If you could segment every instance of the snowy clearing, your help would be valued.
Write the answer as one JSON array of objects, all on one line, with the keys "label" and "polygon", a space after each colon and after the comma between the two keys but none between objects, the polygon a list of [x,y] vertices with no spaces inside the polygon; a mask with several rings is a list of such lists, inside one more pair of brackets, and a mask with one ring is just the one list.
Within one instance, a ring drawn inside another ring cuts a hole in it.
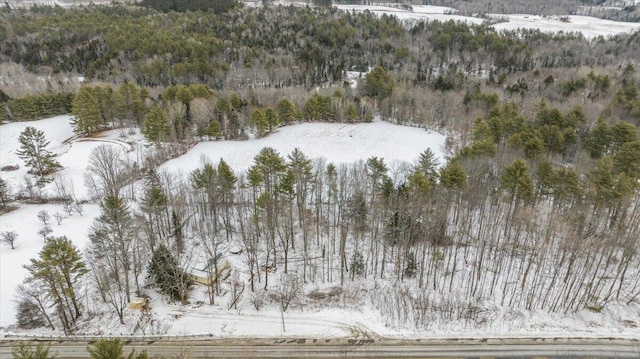
[{"label": "snowy clearing", "polygon": [[346,11],[353,11],[360,12],[369,11],[381,17],[383,14],[396,16],[400,20],[424,20],[431,21],[435,20],[440,21],[450,21],[448,20],[464,22],[468,24],[480,24],[486,21],[485,19],[473,17],[450,14],[456,11],[455,9],[443,7],[423,5],[421,6],[414,6],[414,11],[408,11],[403,9],[393,8],[385,6],[375,5],[333,5],[337,8]]},{"label": "snowy clearing", "polygon": [[[83,216],[74,213],[70,216],[64,212],[61,204],[49,204],[45,205],[20,205],[20,208],[0,216],[0,232],[15,231],[18,235],[16,243],[16,249],[12,250],[8,245],[0,245],[0,327],[15,323],[15,317],[17,303],[14,302],[14,293],[17,287],[27,275],[27,270],[22,267],[29,263],[29,259],[37,257],[40,250],[44,244],[43,238],[38,233],[39,229],[45,226],[37,217],[38,211],[45,210],[50,214],[49,226],[52,231],[51,236],[67,236],[81,251],[88,242],[88,231],[94,218],[99,215],[99,209],[97,205],[83,205]],[[58,225],[53,217],[56,212],[63,214],[62,224]]]},{"label": "snowy clearing", "polygon": [[[621,22],[601,19],[593,17],[572,15],[567,17],[568,21],[561,21],[562,13],[554,17],[545,17],[536,15],[520,14],[488,14],[490,18],[495,19],[508,20],[492,25],[497,31],[524,29],[532,29],[550,33],[569,32],[578,32],[588,39],[592,39],[599,36],[608,37],[624,33],[631,33],[640,30],[640,23]],[[413,6],[413,11],[406,10],[379,5],[334,5],[339,9],[347,11],[369,11],[381,17],[383,14],[396,16],[400,20],[419,20],[458,21],[470,24],[480,24],[486,22],[484,18],[456,15],[456,10],[452,8],[425,5],[419,6]]]},{"label": "snowy clearing", "polygon": [[570,32],[578,32],[588,39],[592,39],[599,36],[608,37],[623,33],[631,33],[640,30],[640,23],[619,22],[591,17],[573,15],[565,17],[567,22],[561,20],[560,17],[546,17],[522,14],[491,14],[488,16],[498,19],[508,19],[508,21],[498,23],[492,26],[498,31],[507,30],[509,31],[521,29],[534,29],[549,33]]},{"label": "snowy clearing", "polygon": [[[19,166],[17,170],[0,172],[0,176],[8,182],[13,192],[18,192],[24,185],[25,177],[29,177],[28,168],[15,152],[19,147],[18,137],[28,125],[44,132],[47,140],[51,143],[46,148],[58,156],[57,160],[63,168],[53,174],[54,180],[65,184],[66,190],[78,200],[85,200],[89,198],[88,190],[84,187],[83,175],[88,164],[91,151],[97,147],[104,145],[110,145],[122,150],[130,160],[135,160],[138,155],[144,151],[143,136],[136,132],[130,134],[125,130],[112,130],[103,132],[93,138],[79,138],[73,131],[70,120],[70,116],[59,116],[37,121],[9,123],[0,126],[0,168],[7,166]],[[49,183],[44,189],[47,195],[57,195],[54,183]]]},{"label": "snowy clearing", "polygon": [[185,155],[167,162],[161,166],[161,170],[174,172],[179,171],[190,172],[202,166],[203,158],[216,165],[222,157],[236,173],[245,172],[253,163],[253,159],[263,147],[272,147],[282,156],[286,156],[296,148],[300,149],[306,156],[312,159],[323,158],[335,164],[349,163],[367,159],[373,156],[384,158],[385,162],[391,164],[398,161],[411,162],[417,159],[418,155],[427,148],[431,148],[441,162],[444,162],[444,150],[445,136],[417,128],[394,125],[380,120],[369,123],[348,124],[338,123],[305,123],[278,128],[275,132],[264,138],[247,141],[234,141],[202,142],[198,144]]}]

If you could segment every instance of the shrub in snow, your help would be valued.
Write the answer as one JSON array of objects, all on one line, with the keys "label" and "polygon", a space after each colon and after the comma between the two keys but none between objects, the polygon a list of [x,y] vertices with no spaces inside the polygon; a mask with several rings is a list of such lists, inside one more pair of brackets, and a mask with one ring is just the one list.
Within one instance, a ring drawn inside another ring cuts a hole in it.
[{"label": "shrub in snow", "polygon": [[264,307],[265,303],[265,292],[262,288],[254,292],[251,292],[249,299],[250,302],[258,312],[260,310]]},{"label": "shrub in snow", "polygon": [[44,210],[42,210],[38,212],[37,216],[40,221],[42,221],[45,226],[47,226],[50,218],[48,211]]},{"label": "shrub in snow", "polygon": [[64,217],[60,212],[56,212],[54,215],[54,219],[55,218],[58,225],[61,225],[62,221],[63,221]]},{"label": "shrub in snow", "polygon": [[15,231],[6,231],[2,233],[0,237],[0,242],[7,244],[11,246],[11,249],[15,249],[15,243],[17,239],[18,235]]}]

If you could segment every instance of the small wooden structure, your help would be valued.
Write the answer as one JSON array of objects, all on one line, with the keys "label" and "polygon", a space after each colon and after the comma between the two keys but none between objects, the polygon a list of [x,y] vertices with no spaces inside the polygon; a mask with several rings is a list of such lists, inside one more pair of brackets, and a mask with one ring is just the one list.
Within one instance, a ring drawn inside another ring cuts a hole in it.
[{"label": "small wooden structure", "polygon": [[147,310],[151,309],[150,305],[150,301],[149,298],[133,298],[129,303],[129,308],[132,310]]},{"label": "small wooden structure", "polygon": [[[230,268],[229,264],[227,260],[223,258],[222,254],[218,254],[215,259],[211,259],[201,268],[194,268],[189,272],[194,282],[202,285],[209,286],[213,284],[218,280],[223,280],[227,278],[230,274]],[[215,264],[217,261],[217,273],[215,270],[216,266]]]}]

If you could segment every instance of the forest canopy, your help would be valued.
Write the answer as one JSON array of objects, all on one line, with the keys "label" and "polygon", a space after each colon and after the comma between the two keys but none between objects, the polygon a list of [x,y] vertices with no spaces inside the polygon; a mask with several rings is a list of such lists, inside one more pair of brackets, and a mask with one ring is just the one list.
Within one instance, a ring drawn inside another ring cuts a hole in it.
[{"label": "forest canopy", "polygon": [[172,11],[178,12],[195,11],[201,11],[205,12],[210,11],[214,13],[219,14],[226,12],[240,4],[235,0],[217,0],[213,1],[209,0],[144,0],[135,4],[154,9],[165,13]]}]

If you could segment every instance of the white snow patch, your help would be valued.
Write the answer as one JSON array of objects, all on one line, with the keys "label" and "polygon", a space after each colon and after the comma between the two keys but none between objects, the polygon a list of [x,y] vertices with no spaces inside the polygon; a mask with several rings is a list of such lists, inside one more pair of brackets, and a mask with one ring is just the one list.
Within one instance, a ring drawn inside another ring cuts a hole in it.
[{"label": "white snow patch", "polygon": [[499,31],[506,30],[529,29],[536,29],[547,33],[570,32],[578,32],[588,39],[592,39],[599,36],[608,37],[623,33],[631,33],[640,30],[640,23],[622,22],[602,19],[586,16],[571,15],[566,17],[568,22],[561,21],[561,17],[546,17],[534,15],[518,14],[490,14],[491,17],[508,19],[508,22],[501,22],[492,26]]},{"label": "white snow patch", "polygon": [[[608,37],[624,33],[631,33],[640,30],[640,23],[624,22],[608,20],[593,17],[573,15],[567,16],[568,22],[560,21],[561,16],[544,17],[536,15],[520,14],[487,14],[491,19],[507,19],[507,22],[502,22],[492,25],[497,30],[537,29],[541,31],[551,33],[566,32],[581,32],[585,38],[592,39],[599,36]],[[484,23],[486,19],[455,14],[456,10],[452,8],[423,5],[413,6],[413,11],[378,5],[335,5],[339,10],[362,12],[367,10],[379,16],[384,14],[396,16],[400,20],[415,21],[419,20],[458,21],[470,24],[479,24]]]},{"label": "white snow patch", "polygon": [[423,5],[421,6],[414,6],[414,11],[410,11],[402,9],[376,5],[333,5],[337,8],[346,11],[353,11],[360,12],[369,11],[381,17],[383,14],[395,16],[400,20],[425,20],[430,21],[435,20],[445,22],[451,20],[456,22],[460,21],[469,24],[479,24],[484,23],[485,19],[473,17],[450,14],[455,11],[455,9],[443,7]]},{"label": "white snow patch", "polygon": [[[122,148],[126,158],[133,161],[144,148],[144,138],[136,129],[133,134],[129,134],[127,129],[112,130],[101,132],[96,138],[81,138],[76,136],[71,125],[71,117],[66,115],[35,121],[10,123],[0,125],[0,168],[6,166],[19,166],[18,170],[0,172],[0,176],[8,183],[15,194],[24,186],[24,177],[34,177],[28,174],[29,169],[16,153],[19,148],[19,135],[28,125],[44,132],[46,140],[49,141],[48,150],[58,155],[57,159],[63,168],[51,175],[54,179],[64,182],[68,185],[68,193],[73,193],[78,200],[88,200],[88,192],[83,183],[83,178],[92,150],[100,145],[110,145]],[[55,195],[55,183],[50,183],[43,188],[46,195]]]},{"label": "white snow patch", "polygon": [[413,162],[418,158],[419,154],[427,148],[431,148],[441,163],[444,163],[444,152],[445,136],[422,129],[396,125],[381,121],[374,121],[370,123],[347,124],[341,123],[304,123],[280,128],[274,133],[264,138],[246,141],[201,142],[186,154],[170,161],[161,166],[162,170],[173,172],[184,171],[190,172],[202,166],[202,159],[205,158],[215,164],[222,158],[237,172],[245,172],[253,163],[254,157],[265,147],[272,147],[284,157],[298,147],[310,159],[323,158],[335,164],[350,163],[369,158],[373,156],[384,158],[385,162],[390,163],[397,161]]}]

